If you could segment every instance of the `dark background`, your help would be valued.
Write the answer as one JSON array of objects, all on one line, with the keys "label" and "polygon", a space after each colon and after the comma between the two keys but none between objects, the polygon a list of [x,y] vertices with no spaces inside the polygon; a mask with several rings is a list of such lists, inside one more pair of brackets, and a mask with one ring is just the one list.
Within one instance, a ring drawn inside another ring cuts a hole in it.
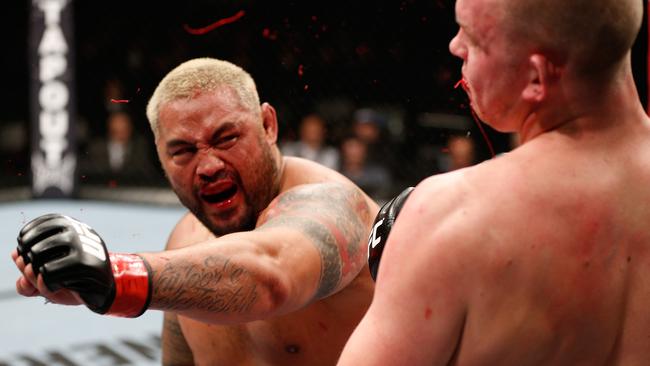
[{"label": "dark background", "polygon": [[[314,110],[327,112],[331,144],[336,144],[348,126],[355,108],[370,106],[390,111],[401,130],[391,135],[391,150],[399,163],[395,172],[398,185],[412,184],[435,171],[421,154],[424,149],[440,149],[451,130],[443,128],[432,128],[419,122],[424,112],[470,116],[464,92],[453,87],[460,77],[460,62],[449,54],[448,43],[458,29],[454,21],[453,1],[415,0],[389,1],[223,1],[195,0],[180,2],[122,1],[93,1],[75,0],[74,5],[77,108],[79,124],[84,126],[79,143],[81,156],[87,142],[93,137],[102,135],[109,102],[104,91],[108,80],[119,80],[123,85],[123,98],[131,101],[125,106],[134,114],[138,132],[151,139],[144,111],[148,99],[160,78],[180,62],[193,57],[208,56],[229,60],[247,69],[257,81],[261,99],[274,105],[278,111],[283,139],[293,139],[300,116]],[[18,121],[28,129],[28,91],[29,84],[27,48],[30,1],[11,1],[4,4],[0,25],[3,46],[0,124]],[[2,156],[2,186],[28,185],[27,146],[24,155]],[[645,22],[634,50],[634,69],[641,100],[647,100],[647,26]],[[184,30],[184,25],[201,28],[243,10],[246,14],[236,21],[202,35],[193,35]],[[491,157],[487,147],[474,125],[465,128],[476,141],[480,160]],[[508,137],[485,127],[498,153],[509,150]],[[151,185],[165,184],[162,176]]]}]

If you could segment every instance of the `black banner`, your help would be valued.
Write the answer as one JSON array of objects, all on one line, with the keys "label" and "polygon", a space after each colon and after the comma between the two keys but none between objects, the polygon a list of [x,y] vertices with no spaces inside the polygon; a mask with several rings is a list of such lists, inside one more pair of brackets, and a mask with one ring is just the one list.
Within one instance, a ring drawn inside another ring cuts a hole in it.
[{"label": "black banner", "polygon": [[74,122],[76,110],[74,87],[73,17],[71,0],[32,0],[30,21],[29,52],[31,79],[30,101],[32,133],[31,164],[32,190],[33,196],[45,198],[70,197],[76,193],[76,184],[75,175],[77,163]]}]

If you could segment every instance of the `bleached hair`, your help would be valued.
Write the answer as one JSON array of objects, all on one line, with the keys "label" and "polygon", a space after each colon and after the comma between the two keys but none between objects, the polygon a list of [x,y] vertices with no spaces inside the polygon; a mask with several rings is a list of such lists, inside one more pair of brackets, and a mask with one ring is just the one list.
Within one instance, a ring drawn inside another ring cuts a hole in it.
[{"label": "bleached hair", "polygon": [[209,92],[223,86],[227,86],[233,89],[239,97],[244,107],[256,112],[260,110],[260,102],[255,83],[251,75],[240,67],[227,61],[211,58],[196,58],[182,63],[167,74],[158,84],[147,105],[146,112],[152,131],[157,140],[159,129],[158,123],[160,106],[168,102],[179,99],[190,98],[200,92]]}]

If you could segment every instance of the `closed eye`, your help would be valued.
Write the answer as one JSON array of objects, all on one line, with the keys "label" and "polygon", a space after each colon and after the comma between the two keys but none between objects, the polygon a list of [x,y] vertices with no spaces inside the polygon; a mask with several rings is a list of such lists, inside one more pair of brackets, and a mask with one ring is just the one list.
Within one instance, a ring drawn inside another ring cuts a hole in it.
[{"label": "closed eye", "polygon": [[184,146],[186,147],[181,147],[170,150],[169,153],[172,157],[176,157],[185,155],[186,154],[192,154],[197,151],[195,147],[188,146]]},{"label": "closed eye", "polygon": [[239,137],[239,135],[234,134],[232,135],[227,135],[222,137],[218,139],[216,144],[219,148],[224,149],[226,149],[232,147],[237,141]]}]

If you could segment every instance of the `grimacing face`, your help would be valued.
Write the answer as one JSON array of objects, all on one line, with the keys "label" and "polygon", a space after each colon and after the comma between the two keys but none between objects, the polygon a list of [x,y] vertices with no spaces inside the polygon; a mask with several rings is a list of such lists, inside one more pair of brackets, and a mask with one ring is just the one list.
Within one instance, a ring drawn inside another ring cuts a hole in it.
[{"label": "grimacing face", "polygon": [[[159,109],[159,134],[156,143],[159,158],[172,187],[182,203],[209,229],[218,236],[233,232],[254,229],[258,214],[270,203],[276,193],[275,185],[278,169],[272,150],[277,136],[275,113],[269,105],[263,105],[262,113],[250,111],[242,105],[237,94],[230,87],[221,87],[214,91],[197,93],[191,98],[173,100],[161,105]],[[271,127],[265,121],[272,117]]]}]

